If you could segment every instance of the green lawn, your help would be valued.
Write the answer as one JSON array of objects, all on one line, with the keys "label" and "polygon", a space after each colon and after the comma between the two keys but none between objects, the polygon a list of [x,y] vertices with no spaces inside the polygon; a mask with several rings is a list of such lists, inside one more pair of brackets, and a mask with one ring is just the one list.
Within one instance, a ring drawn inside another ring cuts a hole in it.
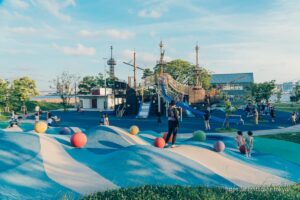
[{"label": "green lawn", "polygon": [[104,192],[100,192],[93,195],[87,196],[82,199],[87,200],[100,200],[104,199],[108,200],[112,199],[131,200],[143,199],[152,200],[167,200],[171,199],[174,200],[181,199],[192,200],[196,199],[215,200],[262,200],[270,199],[275,200],[291,200],[300,199],[300,185],[292,185],[294,186],[276,187],[267,187],[248,189],[231,189],[219,188],[197,187],[171,186],[145,186],[141,187],[133,188],[122,189]]},{"label": "green lawn", "polygon": [[260,137],[272,139],[283,140],[291,142],[298,143],[300,144],[300,132],[292,132],[288,133],[280,134],[272,135],[268,135],[258,136]]},{"label": "green lawn", "polygon": [[239,129],[229,128],[216,128],[216,131],[222,133],[226,133],[237,132],[238,130]]},{"label": "green lawn", "polygon": [[277,110],[281,111],[292,112],[296,111],[300,109],[300,104],[298,103],[275,103],[274,105],[276,109]]}]

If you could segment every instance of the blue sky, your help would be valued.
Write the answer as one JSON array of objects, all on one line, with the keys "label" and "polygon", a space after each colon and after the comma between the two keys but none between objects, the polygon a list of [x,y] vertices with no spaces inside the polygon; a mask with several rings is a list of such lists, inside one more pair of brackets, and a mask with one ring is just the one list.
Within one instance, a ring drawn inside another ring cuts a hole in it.
[{"label": "blue sky", "polygon": [[49,90],[49,81],[62,72],[67,71],[83,76],[104,72],[104,57],[109,57],[109,46],[114,45],[114,54],[118,62],[116,69],[116,75],[123,80],[132,75],[132,70],[121,62],[131,60],[133,48],[137,53],[137,61],[139,66],[152,68],[159,58],[159,50],[158,46],[160,39],[164,40],[167,60],[179,58],[194,62],[194,47],[198,41],[200,48],[200,64],[214,73],[249,72],[254,72],[256,82],[266,81],[274,79],[280,82],[292,80],[300,78],[300,61],[299,57],[300,47],[300,1],[296,0],[171,0],[44,0],[0,0],[0,77],[11,80],[16,77],[27,75],[35,79],[40,90]]}]

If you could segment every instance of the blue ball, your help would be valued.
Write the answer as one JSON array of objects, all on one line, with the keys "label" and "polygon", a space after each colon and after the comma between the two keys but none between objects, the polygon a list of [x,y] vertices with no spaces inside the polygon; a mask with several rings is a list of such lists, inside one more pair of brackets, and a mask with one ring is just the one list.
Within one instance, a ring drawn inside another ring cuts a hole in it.
[{"label": "blue ball", "polygon": [[72,133],[71,129],[67,127],[64,127],[60,129],[60,134],[65,135],[70,135]]}]

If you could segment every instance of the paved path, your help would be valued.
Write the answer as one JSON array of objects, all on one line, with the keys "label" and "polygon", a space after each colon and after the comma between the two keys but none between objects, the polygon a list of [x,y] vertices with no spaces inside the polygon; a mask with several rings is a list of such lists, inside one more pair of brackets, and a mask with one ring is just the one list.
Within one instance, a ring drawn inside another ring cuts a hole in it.
[{"label": "paved path", "polygon": [[240,187],[270,186],[271,185],[283,185],[292,184],[293,182],[283,178],[264,172],[250,166],[231,159],[225,157],[220,154],[204,148],[185,145],[174,148],[168,148],[167,150],[185,157],[190,159],[196,162],[209,169],[215,173],[223,177]]},{"label": "paved path", "polygon": [[40,135],[41,151],[41,155],[43,159],[44,166],[46,174],[53,180],[58,183],[66,187],[83,195],[93,193],[93,192],[104,191],[119,188],[117,186],[94,171],[86,166],[78,162],[71,157],[55,139],[49,137],[44,135]]}]

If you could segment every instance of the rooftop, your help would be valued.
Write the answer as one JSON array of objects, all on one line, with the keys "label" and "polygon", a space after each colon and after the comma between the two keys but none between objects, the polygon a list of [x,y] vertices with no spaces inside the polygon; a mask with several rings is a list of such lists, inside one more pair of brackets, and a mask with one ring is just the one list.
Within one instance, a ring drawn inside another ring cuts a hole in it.
[{"label": "rooftop", "polygon": [[253,83],[254,81],[254,77],[253,73],[234,73],[232,74],[212,74],[211,77],[211,83],[214,84],[222,84],[234,83]]}]

